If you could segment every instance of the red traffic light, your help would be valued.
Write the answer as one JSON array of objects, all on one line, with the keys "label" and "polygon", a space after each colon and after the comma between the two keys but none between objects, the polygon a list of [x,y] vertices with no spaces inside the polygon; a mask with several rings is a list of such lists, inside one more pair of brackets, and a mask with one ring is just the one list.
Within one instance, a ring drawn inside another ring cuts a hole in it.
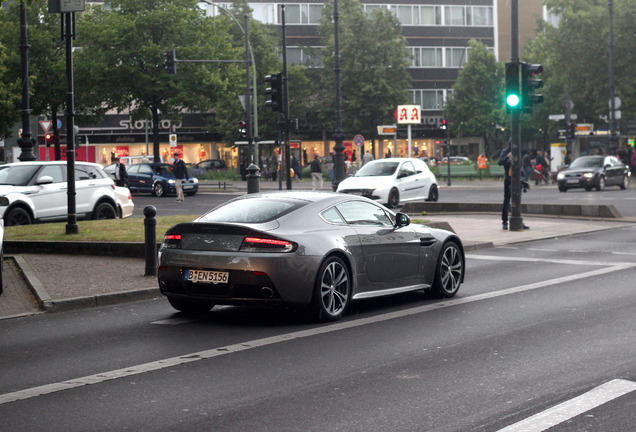
[{"label": "red traffic light", "polygon": [[45,136],[45,140],[48,141],[50,141],[52,139],[52,135],[49,133],[48,132]]}]

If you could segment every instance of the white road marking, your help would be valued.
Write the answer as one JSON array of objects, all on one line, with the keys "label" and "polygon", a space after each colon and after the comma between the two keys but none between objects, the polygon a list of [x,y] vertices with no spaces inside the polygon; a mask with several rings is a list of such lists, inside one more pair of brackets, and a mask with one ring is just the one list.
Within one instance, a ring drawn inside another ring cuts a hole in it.
[{"label": "white road marking", "polygon": [[577,397],[544,411],[512,425],[500,430],[499,432],[541,432],[615,399],[636,390],[636,382],[627,381],[627,380],[616,379],[595,388]]},{"label": "white road marking", "polygon": [[[482,294],[467,297],[455,298],[418,307],[371,317],[353,320],[275,336],[225,346],[164,359],[60,382],[34,387],[0,395],[0,405],[8,403],[89,385],[97,384],[111,380],[127,377],[178,366],[194,362],[288,341],[300,339],[347,329],[361,327],[367,325],[419,314],[434,310],[456,306],[517,293],[609,273],[615,272],[636,266],[636,264],[624,263],[586,272]],[[489,257],[493,259],[504,259],[500,257]],[[488,259],[480,255],[479,259]]]},{"label": "white road marking", "polygon": [[155,321],[151,322],[151,324],[158,325],[176,325],[193,322],[197,320],[190,317],[180,317],[178,318],[173,318],[162,320]]},{"label": "white road marking", "polygon": [[543,258],[531,257],[519,257],[499,256],[479,255],[467,254],[466,258],[482,260],[505,261],[534,262],[574,265],[593,266],[606,266],[611,265],[628,266],[634,266],[635,264],[627,262],[615,262],[593,261],[588,261],[564,259]]}]

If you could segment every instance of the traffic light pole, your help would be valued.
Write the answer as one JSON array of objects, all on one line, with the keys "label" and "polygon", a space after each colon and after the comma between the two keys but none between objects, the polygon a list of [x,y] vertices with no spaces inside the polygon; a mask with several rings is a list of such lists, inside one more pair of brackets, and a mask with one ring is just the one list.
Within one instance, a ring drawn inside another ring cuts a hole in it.
[{"label": "traffic light pole", "polygon": [[[523,231],[523,220],[521,216],[521,172],[520,168],[521,154],[521,139],[520,116],[521,109],[511,109],[511,149],[513,162],[512,166],[511,185],[511,216],[509,219],[509,227],[511,231]],[[517,70],[520,70],[519,65],[519,38],[518,15],[518,0],[511,0],[511,61],[517,65]]]}]

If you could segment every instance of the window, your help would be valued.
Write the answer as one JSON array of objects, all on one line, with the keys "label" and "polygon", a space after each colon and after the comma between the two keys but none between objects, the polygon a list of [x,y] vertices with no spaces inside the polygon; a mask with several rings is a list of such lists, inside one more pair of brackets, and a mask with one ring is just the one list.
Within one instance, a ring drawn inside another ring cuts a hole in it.
[{"label": "window", "polygon": [[[319,24],[322,16],[322,10],[325,5],[319,4],[286,4],[285,11],[285,18],[286,24]],[[282,22],[282,17],[279,17],[279,22]]]},{"label": "window", "polygon": [[415,168],[414,168],[412,163],[410,162],[405,162],[401,167],[399,172],[398,177],[405,177],[410,176],[415,174]]},{"label": "window", "polygon": [[462,47],[463,48],[445,48],[446,63],[446,67],[451,67],[458,68],[462,66],[467,60],[467,49]]},{"label": "window", "polygon": [[349,201],[336,206],[345,219],[348,224],[353,225],[366,225],[393,226],[392,220],[383,209],[371,203],[360,201]]},{"label": "window", "polygon": [[444,90],[436,90],[434,89],[430,90],[416,89],[410,91],[412,95],[414,104],[420,105],[422,110],[439,110],[443,109],[444,99]]},{"label": "window", "polygon": [[437,6],[420,6],[420,14],[421,16],[420,21],[421,25],[440,25],[442,21],[441,16],[441,7]]},{"label": "window", "polygon": [[53,183],[57,183],[64,182],[64,176],[62,172],[62,165],[48,165],[43,167],[38,176],[38,180],[44,176],[49,176],[53,178]]},{"label": "window", "polygon": [[303,48],[299,47],[287,47],[287,60],[288,64],[293,65],[304,65],[308,67],[322,67],[322,61],[320,55],[320,47]]},{"label": "window", "polygon": [[444,21],[444,25],[455,26],[461,26],[466,25],[465,14],[465,8],[462,6],[445,6],[444,9],[445,16]]},{"label": "window", "polygon": [[338,211],[335,207],[333,207],[325,211],[320,214],[321,216],[326,222],[336,224],[341,224],[345,223],[345,222],[342,217]]},{"label": "window", "polygon": [[486,7],[467,7],[468,17],[467,15],[468,20],[467,24],[474,26],[492,26],[493,24],[492,8]]},{"label": "window", "polygon": [[205,214],[197,220],[201,222],[223,222],[246,223],[264,223],[281,217],[307,204],[301,201],[263,199],[239,199],[228,202]]},{"label": "window", "polygon": [[442,48],[438,47],[410,47],[411,55],[411,67],[443,67],[443,53]]},{"label": "window", "polygon": [[256,20],[261,22],[265,24],[275,24],[275,5],[270,3],[250,3],[249,5],[253,10],[252,16]]}]

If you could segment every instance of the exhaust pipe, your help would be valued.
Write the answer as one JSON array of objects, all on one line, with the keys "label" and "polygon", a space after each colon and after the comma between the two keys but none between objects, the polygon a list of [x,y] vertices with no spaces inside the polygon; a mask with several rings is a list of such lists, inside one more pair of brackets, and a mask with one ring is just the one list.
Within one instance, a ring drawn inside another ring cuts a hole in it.
[{"label": "exhaust pipe", "polygon": [[261,289],[261,293],[265,298],[269,299],[274,297],[274,291],[269,287],[262,287]]}]

